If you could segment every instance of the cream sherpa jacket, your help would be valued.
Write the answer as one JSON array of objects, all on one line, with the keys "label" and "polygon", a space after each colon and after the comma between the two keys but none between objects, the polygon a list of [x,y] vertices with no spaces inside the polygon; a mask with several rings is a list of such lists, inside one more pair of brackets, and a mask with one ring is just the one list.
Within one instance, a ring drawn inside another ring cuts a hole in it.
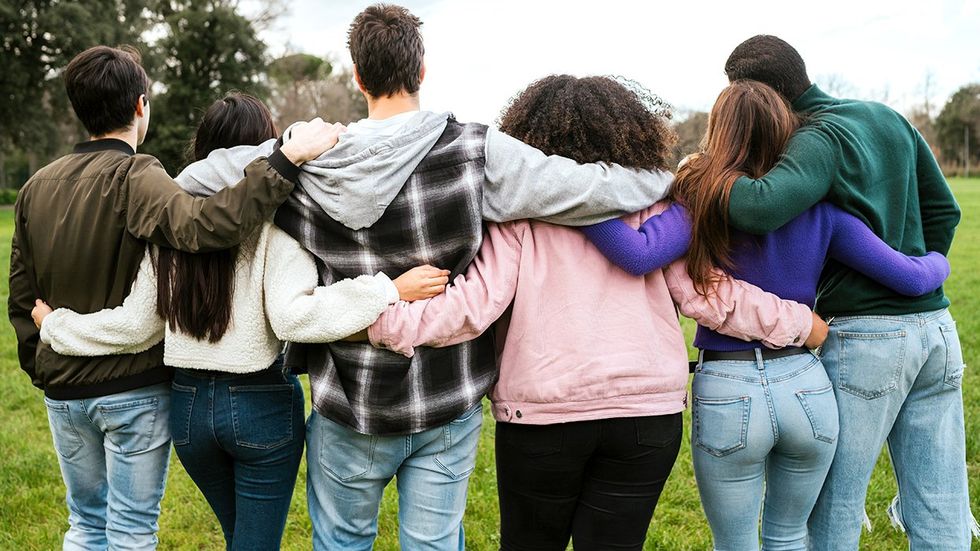
[{"label": "cream sherpa jacket", "polygon": [[398,301],[398,291],[388,277],[381,273],[338,282],[326,287],[317,287],[319,280],[314,260],[297,241],[275,226],[267,223],[241,245],[237,264],[231,324],[219,342],[211,343],[171,330],[156,313],[157,286],[152,252],[148,251],[129,295],[120,307],[83,315],[65,308],[56,310],[43,319],[40,338],[60,355],[89,356],[138,353],[165,339],[165,364],[180,368],[214,370],[235,373],[249,373],[268,368],[282,350],[282,341],[305,342],[327,342],[345,337],[368,327],[388,305]]}]

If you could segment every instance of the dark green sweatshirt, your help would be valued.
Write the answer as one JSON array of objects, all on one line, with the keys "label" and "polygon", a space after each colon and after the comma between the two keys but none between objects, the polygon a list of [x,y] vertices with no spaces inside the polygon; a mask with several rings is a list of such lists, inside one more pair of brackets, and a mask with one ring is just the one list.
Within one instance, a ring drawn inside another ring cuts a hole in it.
[{"label": "dark green sweatshirt", "polygon": [[[750,233],[763,234],[777,229],[825,198],[863,221],[890,246],[908,255],[923,255],[930,250],[948,254],[960,215],[960,209],[928,145],[902,115],[880,103],[832,98],[813,85],[793,103],[793,108],[805,117],[804,126],[794,134],[778,164],[761,179],[738,178],[732,190],[729,208],[731,226]],[[901,296],[833,260],[828,260],[821,276],[816,309],[822,316],[861,315],[897,315],[937,310],[950,305],[941,288],[915,299]]]},{"label": "dark green sweatshirt", "polygon": [[127,295],[149,243],[193,252],[223,249],[237,244],[272,215],[293,189],[293,183],[283,175],[296,178],[299,169],[279,152],[253,162],[245,168],[243,182],[207,198],[196,198],[181,190],[154,157],[135,154],[127,143],[109,138],[77,145],[74,152],[47,165],[30,178],[17,197],[11,259],[8,314],[17,334],[20,364],[50,399],[74,399],[108,395],[169,380],[172,371],[163,365],[162,344],[138,354],[96,357],[71,357],[59,355],[38,340],[38,331],[30,316],[36,297],[47,301],[52,308],[65,307],[84,314],[121,305]]}]

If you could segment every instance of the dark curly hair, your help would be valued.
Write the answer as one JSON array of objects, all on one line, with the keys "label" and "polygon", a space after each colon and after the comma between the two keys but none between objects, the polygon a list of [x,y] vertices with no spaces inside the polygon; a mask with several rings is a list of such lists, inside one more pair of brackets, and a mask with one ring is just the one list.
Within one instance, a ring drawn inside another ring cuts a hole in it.
[{"label": "dark curly hair", "polygon": [[534,82],[512,99],[503,112],[498,122],[501,131],[539,149],[545,153],[563,156],[581,163],[602,162],[616,163],[630,168],[669,170],[673,144],[678,139],[670,123],[671,106],[634,81],[617,77],[599,76],[579,78],[568,75],[550,75]]}]

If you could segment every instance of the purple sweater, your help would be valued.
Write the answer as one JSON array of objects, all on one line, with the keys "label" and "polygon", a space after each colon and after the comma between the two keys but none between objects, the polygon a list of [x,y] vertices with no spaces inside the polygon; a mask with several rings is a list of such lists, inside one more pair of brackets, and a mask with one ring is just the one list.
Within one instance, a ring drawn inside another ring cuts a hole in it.
[{"label": "purple sweater", "polygon": [[[938,288],[949,275],[950,269],[947,259],[939,253],[931,252],[922,257],[911,257],[893,250],[856,217],[828,203],[819,203],[774,232],[760,237],[733,231],[731,258],[733,262],[732,276],[757,286],[782,298],[814,307],[818,282],[826,259],[832,258],[902,295],[919,296]],[[665,266],[685,254],[691,239],[691,220],[682,205],[674,204],[666,211],[645,221],[636,231],[618,219],[583,228],[590,241],[614,264],[635,275],[641,275]],[[746,342],[722,335],[699,325],[694,343],[698,349],[718,351],[744,350],[763,347],[759,341]]]}]

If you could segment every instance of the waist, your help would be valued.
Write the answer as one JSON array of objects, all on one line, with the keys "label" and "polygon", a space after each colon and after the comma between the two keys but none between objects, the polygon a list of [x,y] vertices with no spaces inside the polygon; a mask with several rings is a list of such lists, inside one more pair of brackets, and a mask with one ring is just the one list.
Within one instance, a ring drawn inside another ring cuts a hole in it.
[{"label": "waist", "polygon": [[719,351],[707,350],[703,351],[701,357],[703,362],[714,361],[755,361],[758,359],[766,360],[811,353],[806,347],[790,347],[792,348],[774,349],[760,349],[729,351]]},{"label": "waist", "polygon": [[184,376],[201,379],[213,379],[217,380],[252,377],[259,377],[278,374],[287,375],[291,372],[289,368],[284,366],[283,357],[281,354],[270,366],[262,370],[244,373],[227,371],[189,368],[177,368],[175,373]]}]

